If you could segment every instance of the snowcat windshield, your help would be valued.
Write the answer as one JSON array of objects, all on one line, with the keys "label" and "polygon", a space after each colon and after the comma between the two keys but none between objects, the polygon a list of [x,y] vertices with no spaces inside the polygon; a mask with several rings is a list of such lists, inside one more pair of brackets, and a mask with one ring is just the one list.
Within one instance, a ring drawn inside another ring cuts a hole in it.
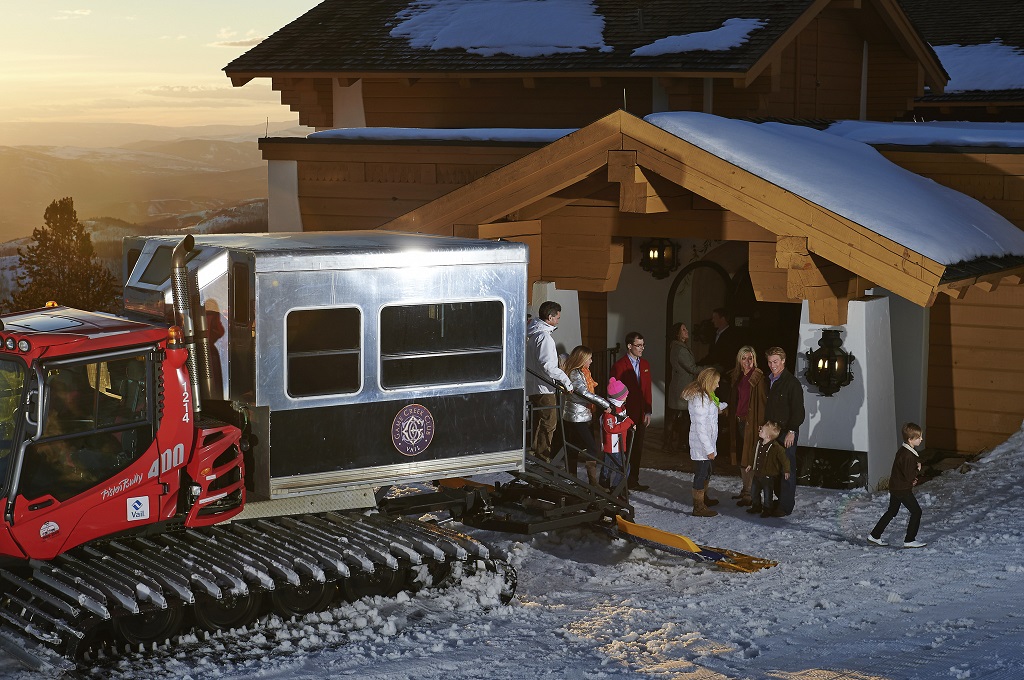
[{"label": "snowcat windshield", "polygon": [[14,436],[19,416],[19,407],[24,386],[26,373],[24,364],[18,361],[0,359],[0,488],[5,485],[10,462],[15,445]]}]

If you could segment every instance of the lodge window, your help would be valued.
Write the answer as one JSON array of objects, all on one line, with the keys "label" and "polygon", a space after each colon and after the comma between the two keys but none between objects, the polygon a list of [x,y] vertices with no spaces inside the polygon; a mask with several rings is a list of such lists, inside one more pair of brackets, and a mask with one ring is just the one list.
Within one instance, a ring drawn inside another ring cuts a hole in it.
[{"label": "lodge window", "polygon": [[360,387],[361,312],[356,308],[325,308],[291,311],[286,318],[287,378],[287,390],[289,395],[295,397],[355,393]]},{"label": "lodge window", "polygon": [[503,369],[504,306],[499,300],[470,302],[393,306],[383,308],[380,316],[381,385],[386,389],[420,386],[483,382],[499,380]]}]

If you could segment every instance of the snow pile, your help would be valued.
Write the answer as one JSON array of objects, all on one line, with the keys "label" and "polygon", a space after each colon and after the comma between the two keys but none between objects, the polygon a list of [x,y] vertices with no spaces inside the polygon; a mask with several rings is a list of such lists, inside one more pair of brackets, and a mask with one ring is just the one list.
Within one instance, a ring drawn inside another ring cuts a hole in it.
[{"label": "snow pile", "polygon": [[996,123],[941,121],[919,122],[882,122],[845,120],[830,125],[826,132],[848,139],[869,144],[895,144],[920,146],[931,145],[966,146],[1024,147],[1024,123]]},{"label": "snow pile", "polygon": [[586,49],[611,50],[603,41],[604,20],[591,0],[416,0],[395,17],[400,23],[389,33],[393,37],[407,39],[411,47],[435,50],[460,49],[484,56],[503,54],[519,57],[536,57],[560,53],[577,53]]},{"label": "snow pile", "polygon": [[986,256],[1024,255],[1024,232],[979,201],[895,165],[870,146],[806,127],[773,123],[756,124],[692,111],[650,114],[644,120],[720,158],[942,264],[952,264]]},{"label": "snow pile", "polygon": [[934,46],[934,50],[951,79],[945,88],[945,92],[958,92],[976,90],[996,90],[1024,88],[1024,50],[1010,45],[1005,45],[998,39],[990,43],[977,45],[952,45]]},{"label": "snow pile", "polygon": [[725,21],[721,27],[713,30],[666,37],[634,50],[631,56],[658,56],[698,50],[717,51],[725,51],[739,46],[748,41],[751,33],[767,24],[767,20],[744,18],[733,18]]},{"label": "snow pile", "polygon": [[[984,457],[916,488],[924,512],[920,536],[929,546],[915,550],[867,545],[865,536],[887,506],[887,494],[798,487],[796,513],[785,519],[760,519],[728,499],[740,480],[714,476],[711,493],[722,500],[719,517],[704,519],[689,516],[690,474],[645,469],[643,478],[652,488],[633,497],[639,522],[689,536],[702,545],[726,547],[779,561],[776,567],[751,574],[726,572],[579,528],[531,537],[479,534],[508,556],[519,572],[519,595],[508,607],[495,604],[493,578],[473,577],[462,588],[428,591],[414,597],[372,598],[290,622],[275,617],[250,628],[201,639],[192,635],[177,647],[126,658],[91,675],[116,680],[202,678],[303,680],[334,677],[517,680],[541,677],[600,678],[943,678],[1024,678],[1024,622],[1018,605],[1024,582],[1024,513],[1020,513],[1024,434],[1019,433]],[[884,538],[897,545],[908,520],[905,509],[890,526]],[[0,660],[0,677],[28,680],[37,676]]]}]

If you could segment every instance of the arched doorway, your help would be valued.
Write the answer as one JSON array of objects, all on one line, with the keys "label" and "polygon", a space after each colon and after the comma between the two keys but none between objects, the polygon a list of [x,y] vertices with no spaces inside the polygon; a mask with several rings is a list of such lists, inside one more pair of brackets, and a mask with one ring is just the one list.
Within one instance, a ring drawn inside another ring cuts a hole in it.
[{"label": "arched doorway", "polygon": [[[666,332],[670,334],[672,325],[677,322],[686,323],[691,333],[691,350],[698,361],[707,354],[712,338],[705,335],[710,329],[710,318],[713,308],[724,307],[732,314],[734,326],[739,330],[743,343],[755,347],[759,366],[764,370],[764,351],[771,346],[781,346],[786,352],[788,369],[794,371],[799,337],[800,305],[793,303],[758,302],[755,297],[746,256],[747,246],[746,242],[730,242],[718,247],[699,260],[688,264],[680,270],[673,280],[666,299]],[[668,360],[669,344],[673,338],[666,338],[665,385],[671,382],[671,366]]]}]

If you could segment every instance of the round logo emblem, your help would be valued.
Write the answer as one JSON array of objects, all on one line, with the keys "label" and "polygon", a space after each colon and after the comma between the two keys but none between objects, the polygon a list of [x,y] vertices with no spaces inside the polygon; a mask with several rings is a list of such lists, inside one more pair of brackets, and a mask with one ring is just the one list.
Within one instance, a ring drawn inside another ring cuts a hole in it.
[{"label": "round logo emblem", "polygon": [[418,404],[412,404],[403,408],[395,417],[392,427],[392,436],[393,444],[400,453],[407,456],[416,456],[428,448],[434,435],[434,420],[432,415],[426,407]]},{"label": "round logo emblem", "polygon": [[40,528],[39,534],[42,539],[59,533],[60,529],[59,525],[52,521],[46,521]]}]

